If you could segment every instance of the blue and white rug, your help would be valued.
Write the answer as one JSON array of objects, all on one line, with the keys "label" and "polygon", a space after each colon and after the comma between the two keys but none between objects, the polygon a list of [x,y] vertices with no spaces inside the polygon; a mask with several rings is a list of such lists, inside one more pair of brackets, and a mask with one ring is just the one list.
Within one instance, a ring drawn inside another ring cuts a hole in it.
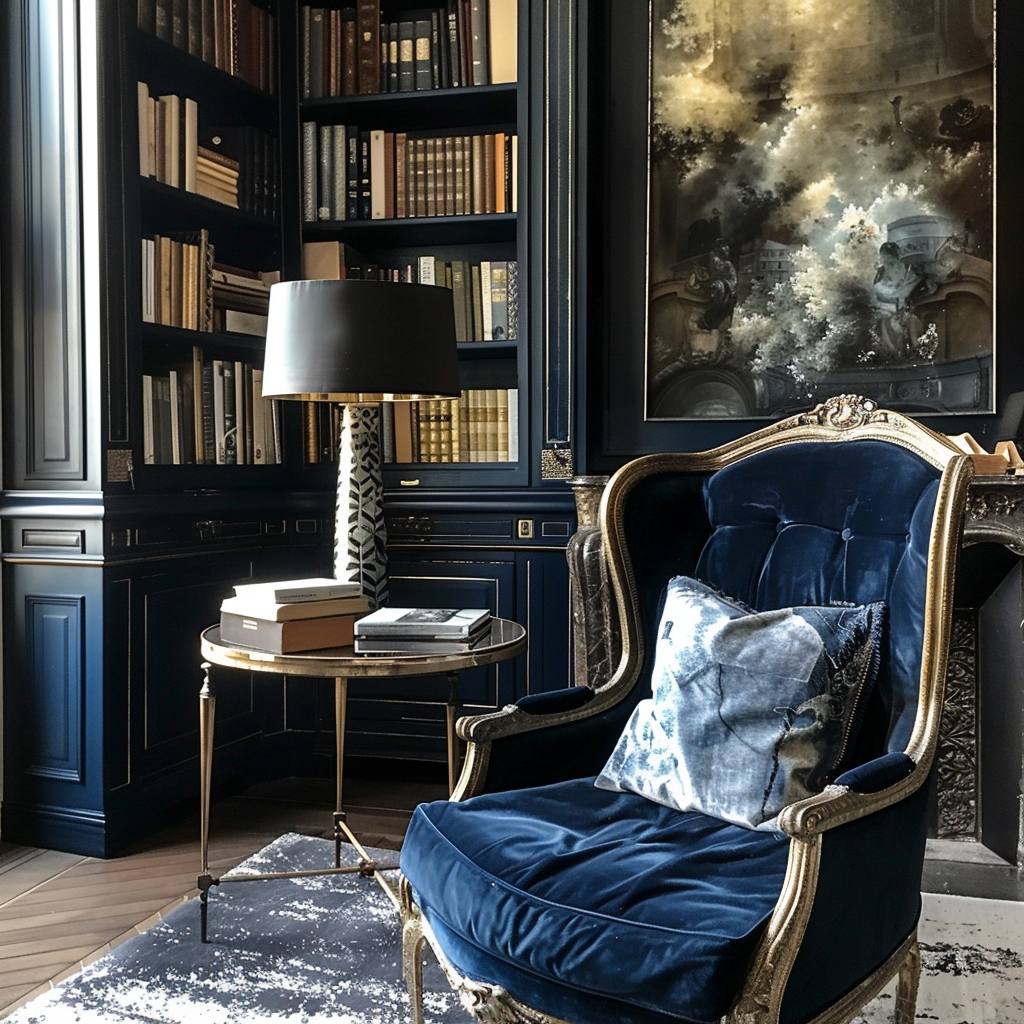
[{"label": "blue and white rug", "polygon": [[[9,1016],[3,1024],[408,1024],[409,1004],[401,978],[399,927],[393,906],[374,881],[354,874],[223,885],[211,891],[209,944],[199,942],[199,901],[182,903],[161,922]],[[927,1024],[1024,1024],[1024,904],[927,895],[921,930],[923,969],[916,1019]],[[333,842],[289,833],[240,865],[239,872],[266,872],[317,868],[333,862]],[[424,971],[426,1024],[467,1024],[470,1020],[430,956]],[[882,1024],[891,1020],[893,998],[889,990],[873,1002],[852,1024]],[[392,858],[390,851],[375,851],[375,855]]]}]

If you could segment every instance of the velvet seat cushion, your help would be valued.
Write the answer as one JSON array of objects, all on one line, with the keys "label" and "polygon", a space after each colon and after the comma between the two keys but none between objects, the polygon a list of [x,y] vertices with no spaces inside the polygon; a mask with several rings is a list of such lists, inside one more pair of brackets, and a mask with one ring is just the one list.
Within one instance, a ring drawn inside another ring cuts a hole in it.
[{"label": "velvet seat cushion", "polygon": [[626,1008],[622,1019],[637,1022],[712,1022],[728,1010],[781,890],[788,854],[788,840],[776,833],[757,832],[697,813],[683,813],[632,794],[597,789],[592,777],[532,789],[483,795],[461,803],[442,801],[422,805],[414,812],[401,853],[401,867],[427,920],[448,937],[445,947],[463,973],[503,985],[535,1007],[572,1021],[593,1021],[592,1000],[609,997]]}]

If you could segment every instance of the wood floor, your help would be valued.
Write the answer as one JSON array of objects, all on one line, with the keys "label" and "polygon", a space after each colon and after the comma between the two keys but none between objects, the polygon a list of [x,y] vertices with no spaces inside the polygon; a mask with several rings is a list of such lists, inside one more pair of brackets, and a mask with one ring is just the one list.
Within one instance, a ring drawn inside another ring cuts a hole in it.
[{"label": "wood floor", "polygon": [[[183,901],[196,895],[195,883],[199,866],[198,819],[174,823],[120,857],[108,860],[0,844],[0,1018],[123,941],[145,930]],[[214,804],[211,816],[210,861],[213,874],[223,873],[286,831],[330,837],[333,796],[327,781],[293,779],[258,787]],[[423,800],[443,798],[447,793],[443,783],[430,771],[423,782],[346,778],[346,805],[349,823],[364,844],[398,849],[413,807]]]}]

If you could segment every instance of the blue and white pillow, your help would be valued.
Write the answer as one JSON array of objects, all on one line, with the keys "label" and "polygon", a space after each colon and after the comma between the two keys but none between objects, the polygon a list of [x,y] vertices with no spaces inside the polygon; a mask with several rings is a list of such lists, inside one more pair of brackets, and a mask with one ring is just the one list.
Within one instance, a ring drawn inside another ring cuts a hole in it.
[{"label": "blue and white pillow", "polygon": [[845,756],[877,673],[885,608],[882,601],[863,606],[798,607],[757,613],[694,579],[678,576],[668,584],[655,655],[651,697],[639,703],[595,784],[600,788],[632,792],[682,811],[696,811],[753,829],[772,830],[782,808],[823,789]]}]

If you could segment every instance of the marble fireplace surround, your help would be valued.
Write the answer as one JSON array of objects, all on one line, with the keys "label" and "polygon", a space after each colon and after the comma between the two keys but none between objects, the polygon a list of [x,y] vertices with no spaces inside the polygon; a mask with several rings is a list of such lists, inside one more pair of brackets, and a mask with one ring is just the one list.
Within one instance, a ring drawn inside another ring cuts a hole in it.
[{"label": "marble fireplace surround", "polygon": [[[1024,644],[1021,633],[1024,601],[1024,476],[977,476],[971,486],[958,582],[944,714],[937,758],[937,784],[922,888],[929,892],[1024,901],[1024,689]],[[606,477],[590,476],[572,478],[579,526],[568,546],[576,684],[594,685],[608,677],[620,654],[617,615],[602,556],[597,514]]]}]

